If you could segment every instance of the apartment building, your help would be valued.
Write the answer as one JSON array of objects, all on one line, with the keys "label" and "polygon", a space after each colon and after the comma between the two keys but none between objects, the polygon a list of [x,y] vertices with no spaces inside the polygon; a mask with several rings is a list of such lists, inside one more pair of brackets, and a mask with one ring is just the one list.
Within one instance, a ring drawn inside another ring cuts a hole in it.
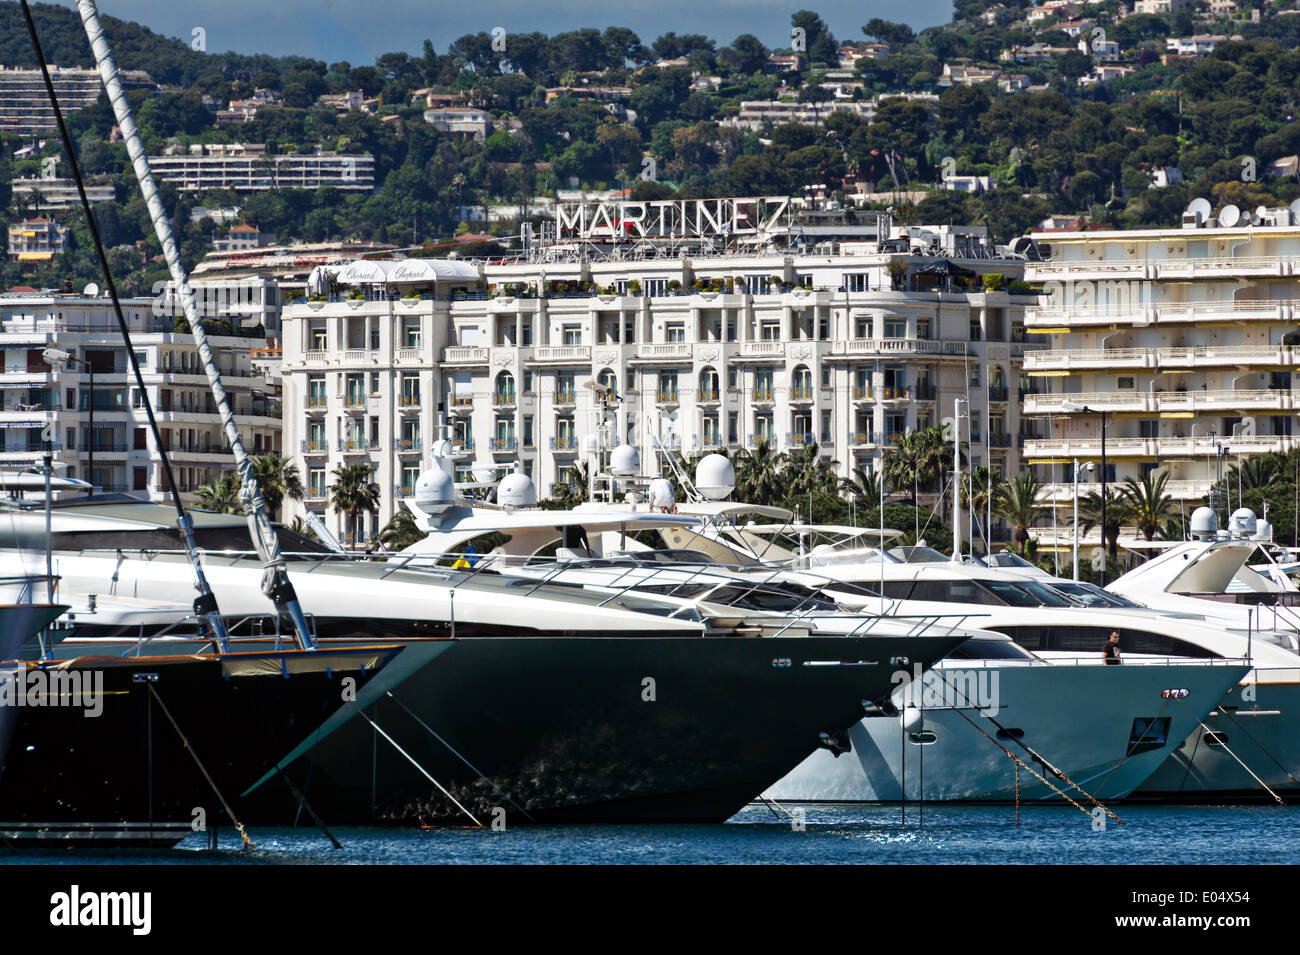
[{"label": "apartment building", "polygon": [[[56,132],[57,126],[41,72],[36,69],[7,68],[0,64],[0,132],[21,137],[35,137]],[[94,103],[103,89],[98,71],[93,69],[65,68],[52,65],[48,69],[62,110],[66,113],[78,111]],[[119,75],[126,90],[152,88],[154,84],[146,72],[135,70],[122,70]]]},{"label": "apartment building", "polygon": [[[30,203],[38,210],[80,208],[80,197],[74,180],[69,178],[53,178],[17,177],[10,180],[15,202],[20,206]],[[87,181],[85,187],[88,201],[93,204],[115,200],[115,189],[112,183],[102,179]]]},{"label": "apartment building", "polygon": [[[1021,317],[1030,298],[981,288],[983,272],[1019,278],[1023,263],[992,250],[981,229],[940,229],[896,241],[897,252],[876,241],[824,243],[801,253],[739,253],[673,257],[651,252],[602,261],[558,246],[514,263],[444,262],[438,276],[402,274],[409,263],[361,263],[334,276],[343,297],[288,303],[283,312],[283,383],[286,408],[285,446],[298,463],[310,492],[304,506],[341,528],[341,519],[328,508],[328,486],[338,466],[361,461],[373,466],[383,501],[365,533],[383,525],[413,488],[441,419],[447,420],[464,480],[474,467],[521,469],[546,496],[582,456],[588,438],[606,451],[624,440],[639,448],[644,476],[664,473],[664,448],[687,457],[712,450],[752,448],[764,441],[783,451],[815,442],[846,478],[855,467],[879,469],[885,449],[906,431],[939,424],[953,415],[957,397],[970,400],[962,436],[969,430],[973,460],[1013,472],[1019,468],[1019,391],[1024,350]],[[597,398],[601,390],[618,398],[610,407]]]},{"label": "apartment building", "polygon": [[47,262],[64,250],[69,233],[69,229],[48,218],[38,217],[24,220],[8,226],[8,254],[21,262]]},{"label": "apartment building", "polygon": [[150,157],[150,164],[157,179],[173,183],[182,191],[200,192],[223,189],[247,192],[265,191],[273,189],[314,189],[329,186],[346,191],[372,192],[375,186],[374,159],[370,153],[342,154],[314,149],[308,153],[268,154],[263,144],[218,144],[192,144],[186,152]]},{"label": "apartment building", "polygon": [[[157,443],[148,429],[142,396],[134,380],[110,301],[101,297],[39,293],[0,295],[0,347],[5,358],[0,380],[0,467],[21,468],[39,460],[49,447],[60,475],[92,481],[99,488],[159,501],[168,495]],[[187,493],[235,466],[191,335],[176,331],[173,317],[156,314],[154,299],[135,298],[122,300],[137,357],[160,428],[162,447],[169,450],[178,484]],[[228,332],[208,336],[249,453],[280,449],[280,410],[267,395],[268,383],[252,370],[250,351],[266,341]],[[77,362],[54,368],[42,356],[47,347],[69,352]]]},{"label": "apartment building", "polygon": [[[1300,354],[1296,330],[1300,288],[1300,225],[1287,208],[1266,211],[1257,224],[1228,227],[1194,213],[1186,217],[1187,228],[1035,234],[1034,239],[1049,253],[1045,260],[1027,263],[1026,280],[1044,285],[1050,296],[1024,312],[1027,337],[1051,342],[1049,347],[1026,355],[1025,372],[1037,392],[1026,395],[1022,411],[1033,437],[1025,441],[1025,459],[1049,482],[1057,502],[1071,501],[1074,461],[1100,463],[1100,413],[1106,412],[1107,481],[1120,481],[1158,470],[1168,473],[1172,497],[1190,504],[1207,495],[1222,453],[1231,456],[1225,467],[1244,455],[1288,450],[1296,444],[1297,393],[1294,373]],[[1223,221],[1236,221],[1236,209],[1221,211]],[[1097,471],[1082,491],[1097,491]]]}]

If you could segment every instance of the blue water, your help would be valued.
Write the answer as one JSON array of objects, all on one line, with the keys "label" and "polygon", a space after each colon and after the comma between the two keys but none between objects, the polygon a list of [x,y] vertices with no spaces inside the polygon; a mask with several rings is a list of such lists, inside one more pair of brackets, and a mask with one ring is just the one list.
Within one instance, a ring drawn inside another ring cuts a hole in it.
[{"label": "blue water", "polygon": [[1090,817],[1071,807],[1033,807],[1022,810],[1020,827],[1015,826],[1014,807],[927,807],[921,822],[915,807],[909,807],[904,825],[897,807],[805,806],[806,827],[799,832],[788,818],[755,804],[722,825],[516,827],[501,831],[449,828],[410,830],[347,827],[334,832],[345,848],[335,851],[315,829],[250,830],[257,850],[241,852],[235,831],[223,828],[218,850],[208,850],[206,837],[194,836],[166,852],[96,850],[85,852],[22,853],[0,850],[0,863],[150,864],[525,864],[717,864],[740,863],[829,864],[1241,864],[1294,863],[1300,856],[1300,807],[1210,807],[1118,806],[1123,825],[1110,820],[1101,831]]}]

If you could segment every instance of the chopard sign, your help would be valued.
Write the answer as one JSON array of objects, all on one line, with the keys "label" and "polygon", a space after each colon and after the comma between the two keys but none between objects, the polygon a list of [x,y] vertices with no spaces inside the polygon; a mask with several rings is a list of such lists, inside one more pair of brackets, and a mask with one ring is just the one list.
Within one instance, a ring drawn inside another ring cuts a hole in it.
[{"label": "chopard sign", "polygon": [[579,203],[557,204],[555,217],[557,238],[561,240],[621,237],[629,238],[652,237],[675,238],[748,235],[763,233],[778,227],[783,221],[790,203],[787,197],[737,198]]}]

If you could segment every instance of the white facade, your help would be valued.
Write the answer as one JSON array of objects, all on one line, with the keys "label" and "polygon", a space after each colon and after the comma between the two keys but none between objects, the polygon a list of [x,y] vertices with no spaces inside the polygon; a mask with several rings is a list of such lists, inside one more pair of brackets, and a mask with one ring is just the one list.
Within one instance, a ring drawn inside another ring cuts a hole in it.
[{"label": "white facade", "polygon": [[[148,430],[147,420],[109,299],[50,294],[28,295],[0,294],[0,347],[5,357],[0,382],[0,433],[4,434],[0,460],[5,468],[26,467],[39,460],[49,442],[60,475],[93,481],[97,487],[161,501],[168,493],[156,442]],[[188,492],[234,466],[191,335],[174,331],[174,318],[154,315],[154,299],[140,298],[121,301],[147,388],[181,491]],[[279,449],[280,409],[266,398],[267,383],[252,372],[249,350],[265,341],[226,335],[208,336],[249,453]],[[90,431],[91,375],[82,364],[53,368],[41,358],[44,350],[53,346],[94,367],[94,431]],[[92,446],[95,472],[89,471]]]},{"label": "white facade", "polygon": [[193,146],[188,154],[153,156],[148,160],[156,178],[174,184],[182,191],[203,191],[225,189],[247,192],[284,188],[311,189],[328,186],[347,191],[372,192],[375,186],[374,159],[369,153],[345,154],[318,151],[304,154],[268,155],[261,144],[210,144]]},{"label": "white facade", "polygon": [[[1072,460],[1100,462],[1100,410],[1107,412],[1108,479],[1122,481],[1157,469],[1167,471],[1174,498],[1193,502],[1208,494],[1222,450],[1231,456],[1226,469],[1241,455],[1288,450],[1296,445],[1298,403],[1293,371],[1300,360],[1300,343],[1293,341],[1300,290],[1295,264],[1300,257],[1300,228],[1290,226],[1212,227],[1035,235],[1051,247],[1050,261],[1027,263],[1026,280],[1044,285],[1053,294],[1024,314],[1028,337],[1052,343],[1026,357],[1025,372],[1045,394],[1026,395],[1023,411],[1039,437],[1025,441],[1026,463],[1040,465],[1044,480],[1057,480],[1057,500],[1070,500]],[[1289,223],[1287,209],[1269,214]],[[1091,413],[1070,410],[1075,404],[1093,409]]]},{"label": "white facade", "polygon": [[[933,277],[949,260],[938,256],[881,254],[874,243],[842,243],[829,254],[646,258],[599,262],[561,261],[484,264],[480,282],[425,289],[426,297],[292,302],[283,311],[285,441],[310,491],[304,506],[341,530],[345,522],[329,508],[327,488],[340,464],[369,463],[383,495],[379,513],[368,518],[367,535],[388,521],[422,469],[441,414],[452,431],[466,480],[471,464],[523,470],[532,476],[542,496],[550,495],[593,435],[605,449],[627,439],[639,448],[644,476],[661,474],[657,441],[686,457],[716,449],[752,448],[765,439],[782,451],[815,442],[846,478],[854,467],[879,468],[884,449],[904,431],[939,424],[954,413],[954,399],[970,397],[974,463],[992,462],[1008,474],[1018,470],[1018,388],[1025,345],[1018,339],[1026,297],[974,289],[938,291]],[[953,258],[952,265],[1018,279],[1023,263],[1001,258]],[[917,291],[893,291],[889,260],[905,261]],[[606,385],[621,398],[614,413],[601,409],[588,382]],[[719,291],[691,289],[693,282],[728,283]],[[587,281],[602,291],[564,291]]]}]

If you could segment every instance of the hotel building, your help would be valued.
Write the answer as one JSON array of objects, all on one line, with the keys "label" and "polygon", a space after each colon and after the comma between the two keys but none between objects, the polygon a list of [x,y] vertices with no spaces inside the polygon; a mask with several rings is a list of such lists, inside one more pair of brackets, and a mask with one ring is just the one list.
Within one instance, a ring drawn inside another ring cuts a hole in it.
[{"label": "hotel building", "polygon": [[[109,299],[101,297],[38,293],[0,295],[0,345],[5,361],[0,378],[0,466],[13,470],[39,462],[45,450],[51,447],[58,475],[92,481],[102,491],[124,491],[156,501],[169,495],[156,443],[152,435]],[[235,466],[191,334],[176,331],[175,318],[147,297],[122,300],[138,361],[180,489],[187,493]],[[252,338],[230,329],[208,336],[249,453],[280,449],[280,410],[267,393],[271,386],[251,368],[251,350],[267,345],[262,332]],[[79,361],[56,369],[42,358],[47,347],[69,352]]]},{"label": "hotel building", "polygon": [[[1025,372],[1040,393],[1026,395],[1022,411],[1035,437],[1025,442],[1024,457],[1052,486],[1053,499],[1065,505],[1073,499],[1073,461],[1101,463],[1100,414],[1106,412],[1107,481],[1122,481],[1159,470],[1169,474],[1169,494],[1190,505],[1208,494],[1222,453],[1230,456],[1225,469],[1243,455],[1289,450],[1296,446],[1298,401],[1294,371],[1300,358],[1296,311],[1300,301],[1300,228],[1284,208],[1265,212],[1258,224],[1227,227],[1190,213],[1185,229],[1041,233],[1033,237],[1046,254],[1044,260],[1027,262],[1026,280],[1043,285],[1050,295],[1024,312],[1027,337],[1051,343],[1026,355]],[[1096,470],[1080,493],[1098,490]]]},{"label": "hotel building", "polygon": [[[655,242],[599,252],[578,242],[536,248],[516,262],[439,261],[437,277],[405,278],[403,264],[366,262],[340,274],[335,295],[288,303],[282,313],[286,448],[301,468],[308,496],[301,506],[342,527],[328,505],[328,486],[340,465],[363,462],[373,467],[383,500],[364,533],[380,528],[412,490],[443,417],[453,434],[465,480],[472,465],[522,469],[546,497],[581,458],[588,435],[607,449],[625,440],[639,448],[644,476],[662,473],[662,447],[687,457],[717,449],[753,448],[764,441],[783,451],[815,442],[846,478],[854,468],[879,468],[884,450],[907,430],[936,425],[953,415],[955,398],[968,398],[972,459],[1014,473],[1019,467],[1019,397],[1024,350],[1022,316],[1032,297],[983,288],[984,272],[1019,279],[1024,262],[993,249],[982,229],[940,227],[873,234],[786,248],[794,251],[665,248]],[[618,395],[616,416],[600,406],[594,383]]]}]

